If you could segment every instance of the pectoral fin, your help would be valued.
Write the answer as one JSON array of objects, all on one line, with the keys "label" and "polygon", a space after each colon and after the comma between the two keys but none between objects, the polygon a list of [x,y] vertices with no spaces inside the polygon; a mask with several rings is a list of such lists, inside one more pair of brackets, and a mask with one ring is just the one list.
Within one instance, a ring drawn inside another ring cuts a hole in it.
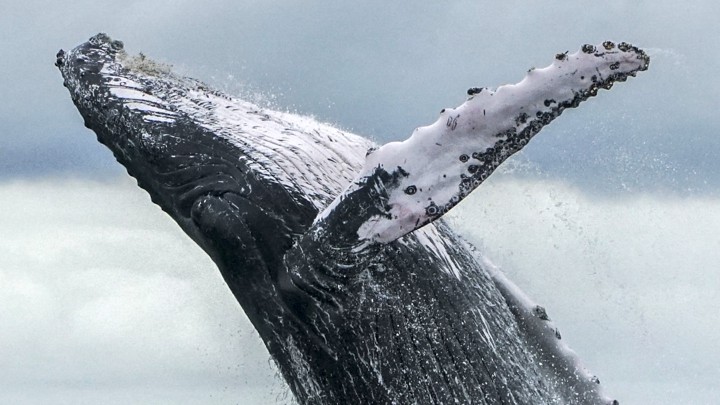
[{"label": "pectoral fin", "polygon": [[[483,182],[502,162],[525,146],[531,138],[568,108],[573,108],[596,94],[600,88],[609,89],[615,83],[648,68],[649,57],[641,50],[628,44],[606,42],[599,46],[586,45],[574,54],[558,54],[553,64],[543,69],[534,69],[518,84],[501,86],[496,90],[473,88],[469,90],[466,102],[456,108],[444,109],[436,123],[418,129],[405,141],[386,144],[369,155],[362,171],[345,191],[314,220],[318,236],[330,231],[344,246],[360,248],[369,244],[390,242],[441,217]],[[343,228],[342,235],[338,234],[338,226]]]}]

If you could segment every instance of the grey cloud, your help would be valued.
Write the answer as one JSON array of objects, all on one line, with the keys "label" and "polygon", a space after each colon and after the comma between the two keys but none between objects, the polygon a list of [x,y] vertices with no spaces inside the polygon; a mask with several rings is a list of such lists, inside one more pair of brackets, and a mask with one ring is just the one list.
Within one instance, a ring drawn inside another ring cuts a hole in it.
[{"label": "grey cloud", "polygon": [[[175,65],[176,70],[281,109],[296,110],[385,141],[405,138],[415,126],[433,122],[441,108],[461,104],[467,87],[519,82],[527,68],[549,64],[555,52],[575,49],[582,43],[625,39],[648,49],[653,58],[650,70],[564,116],[550,126],[504,169],[536,183],[511,183],[502,189],[503,175],[477,191],[480,202],[462,214],[470,235],[559,322],[564,336],[608,387],[609,393],[637,403],[711,403],[717,396],[716,328],[708,321],[718,300],[716,279],[707,274],[717,261],[716,201],[708,202],[720,189],[716,106],[720,105],[719,56],[717,51],[719,3],[704,1],[681,5],[671,1],[541,2],[395,2],[191,1],[119,2],[85,0],[69,4],[29,1],[3,4],[0,20],[0,181],[0,309],[0,357],[4,361],[0,402],[18,403],[137,402],[238,402],[238,398],[257,398],[258,403],[273,402],[284,389],[267,365],[267,355],[208,259],[173,226],[128,179],[118,187],[115,176],[124,172],[82,124],[52,63],[56,50],[75,46],[100,30],[124,41],[129,49]],[[107,182],[67,181],[87,177]],[[693,194],[685,202],[672,194]],[[565,273],[551,273],[562,264]]]},{"label": "grey cloud", "polygon": [[[703,2],[681,8],[672,2],[648,3],[616,1],[594,3],[436,2],[423,4],[373,1],[364,3],[221,1],[206,3],[165,1],[116,3],[83,1],[69,5],[28,2],[11,4],[1,17],[4,41],[1,86],[6,92],[0,104],[0,131],[5,135],[0,142],[0,159],[5,162],[5,176],[41,175],[76,166],[76,176],[88,172],[114,174],[89,145],[95,141],[85,132],[51,63],[57,47],[72,47],[101,30],[125,41],[131,53],[140,51],[175,65],[178,70],[255,99],[257,90],[277,108],[295,110],[384,141],[406,138],[415,126],[431,123],[441,108],[461,104],[468,86],[492,86],[520,80],[528,67],[547,65],[556,52],[575,49],[582,43],[624,39],[649,48],[654,57],[650,71],[589,103],[546,129],[525,153],[541,173],[565,179],[590,190],[615,191],[630,183],[632,190],[713,191],[720,185],[716,155],[720,150],[713,132],[718,123],[712,107],[720,104],[720,82],[711,79],[720,66],[720,56],[710,50],[718,27],[707,18],[719,9],[715,3]],[[50,145],[58,151],[52,164],[43,159]],[[608,173],[611,181],[595,180],[600,173]],[[81,159],[72,156],[71,150],[84,151]]]}]

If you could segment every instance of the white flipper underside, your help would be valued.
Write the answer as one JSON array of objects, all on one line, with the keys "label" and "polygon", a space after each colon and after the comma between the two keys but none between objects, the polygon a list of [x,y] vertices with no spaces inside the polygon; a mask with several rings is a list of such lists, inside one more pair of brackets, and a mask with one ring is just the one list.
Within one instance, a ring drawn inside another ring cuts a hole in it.
[{"label": "white flipper underside", "polygon": [[[349,195],[371,187],[382,197],[380,213],[371,212],[355,230],[361,246],[374,243],[387,243],[439,218],[484,181],[500,163],[526,145],[530,138],[567,108],[575,107],[581,102],[597,94],[599,88],[609,88],[617,81],[623,81],[637,72],[647,69],[649,59],[643,51],[624,43],[606,42],[599,46],[586,45],[578,52],[571,54],[558,54],[554,63],[544,69],[532,69],[523,80],[517,84],[501,86],[495,90],[475,88],[468,90],[469,98],[460,107],[443,110],[438,120],[431,125],[419,128],[405,141],[388,143],[369,155],[361,172],[345,191],[315,219],[315,224],[321,227],[323,223]],[[380,173],[390,174],[391,181],[376,181]]]}]

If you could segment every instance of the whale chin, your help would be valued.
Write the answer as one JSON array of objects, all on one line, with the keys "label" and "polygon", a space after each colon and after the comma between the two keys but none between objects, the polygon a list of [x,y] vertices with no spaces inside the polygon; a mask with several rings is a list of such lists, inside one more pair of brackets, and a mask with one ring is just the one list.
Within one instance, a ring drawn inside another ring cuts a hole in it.
[{"label": "whale chin", "polygon": [[615,403],[602,394],[598,380],[584,369],[573,352],[566,347],[545,309],[533,302],[442,222],[440,218],[476,188],[502,163],[563,112],[648,68],[649,59],[643,51],[626,43],[584,46],[574,54],[559,54],[548,68],[532,70],[522,82],[495,89],[470,88],[467,101],[455,109],[444,109],[436,123],[418,129],[406,141],[379,146],[363,138],[306,117],[269,110],[209,88],[201,82],[174,74],[171,69],[144,56],[127,56],[122,43],[100,33],[71,51],[57,53],[56,64],[86,125],[167,214],[213,258],[229,288],[253,324],[300,404],[376,403],[588,404]]}]

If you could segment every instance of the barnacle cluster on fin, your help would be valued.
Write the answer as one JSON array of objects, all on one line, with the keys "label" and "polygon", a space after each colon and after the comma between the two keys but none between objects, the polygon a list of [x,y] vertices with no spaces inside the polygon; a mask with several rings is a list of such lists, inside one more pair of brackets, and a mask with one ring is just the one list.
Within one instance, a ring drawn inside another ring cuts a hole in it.
[{"label": "barnacle cluster on fin", "polygon": [[[350,187],[316,218],[315,224],[338,221],[348,225],[346,241],[356,240],[355,250],[377,243],[388,243],[441,217],[481,184],[502,162],[521,149],[543,128],[568,108],[574,108],[584,101],[598,94],[599,89],[607,89],[648,68],[650,59],[645,52],[631,44],[606,41],[597,46],[586,44],[574,53],[559,53],[552,64],[544,68],[530,70],[522,81],[493,89],[478,87],[468,88],[466,101],[460,107],[443,109],[438,120],[429,126],[417,128],[406,141],[389,143],[368,155],[363,170]],[[353,211],[352,216],[338,220],[334,218],[350,211],[339,206],[352,202],[366,208],[360,212]]]}]

